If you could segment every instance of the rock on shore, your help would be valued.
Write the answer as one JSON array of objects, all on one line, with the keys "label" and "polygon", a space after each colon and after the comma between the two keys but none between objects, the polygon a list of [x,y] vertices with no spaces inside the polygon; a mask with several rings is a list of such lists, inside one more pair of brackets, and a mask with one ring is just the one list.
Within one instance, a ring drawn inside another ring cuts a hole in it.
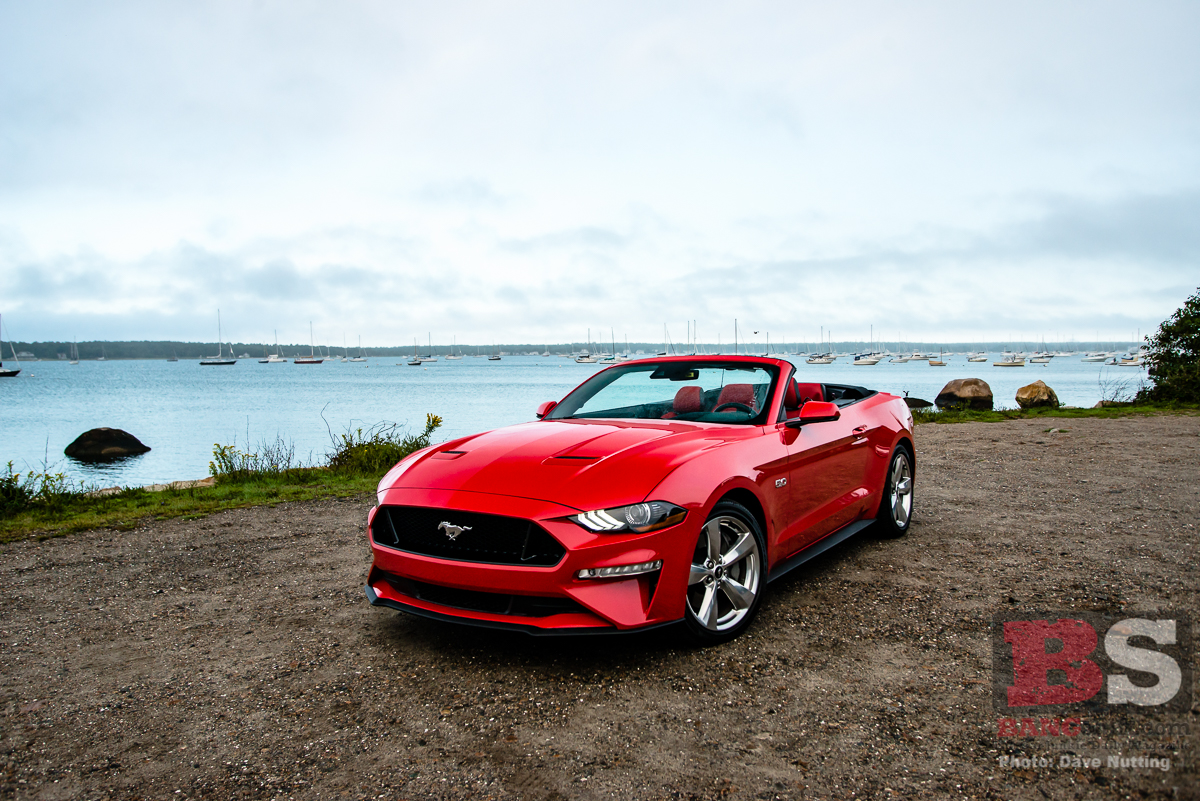
[{"label": "rock on shore", "polygon": [[131,434],[121,429],[103,427],[84,432],[64,449],[65,456],[82,461],[106,461],[141,454],[152,450]]},{"label": "rock on shore", "polygon": [[1040,379],[1033,383],[1019,388],[1016,393],[1015,400],[1020,408],[1025,409],[1040,407],[1056,408],[1060,405],[1056,394],[1052,388],[1047,385]]},{"label": "rock on shore", "polygon": [[956,409],[989,410],[993,409],[993,393],[988,384],[981,379],[976,378],[954,379],[947,383],[939,393],[935,400],[936,405],[942,409]]}]

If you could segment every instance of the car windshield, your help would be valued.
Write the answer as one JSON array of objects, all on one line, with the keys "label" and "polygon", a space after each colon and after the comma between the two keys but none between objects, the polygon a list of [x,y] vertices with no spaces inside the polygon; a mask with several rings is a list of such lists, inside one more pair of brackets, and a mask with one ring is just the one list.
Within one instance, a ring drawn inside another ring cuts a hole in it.
[{"label": "car windshield", "polygon": [[638,362],[610,369],[598,374],[571,393],[547,415],[545,419],[611,418],[625,419],[657,419],[738,424],[762,424],[779,368],[772,365],[738,362],[672,362]]}]

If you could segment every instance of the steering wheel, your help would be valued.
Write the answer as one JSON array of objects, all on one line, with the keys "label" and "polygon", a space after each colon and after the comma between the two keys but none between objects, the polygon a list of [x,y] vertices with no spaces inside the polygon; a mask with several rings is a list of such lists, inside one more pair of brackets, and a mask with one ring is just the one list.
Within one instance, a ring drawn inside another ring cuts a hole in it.
[{"label": "steering wheel", "polygon": [[732,408],[736,410],[743,411],[752,415],[755,413],[752,407],[743,403],[730,401],[723,403],[714,408],[713,413],[719,412],[727,408]]}]

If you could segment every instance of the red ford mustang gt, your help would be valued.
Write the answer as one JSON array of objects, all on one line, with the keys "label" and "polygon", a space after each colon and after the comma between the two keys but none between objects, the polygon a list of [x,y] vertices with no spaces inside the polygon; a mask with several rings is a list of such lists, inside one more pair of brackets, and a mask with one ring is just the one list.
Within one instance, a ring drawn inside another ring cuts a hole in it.
[{"label": "red ford mustang gt", "polygon": [[915,465],[911,413],[901,398],[855,386],[796,382],[792,363],[768,357],[682,356],[629,361],[598,372],[559,402],[542,403],[537,420],[432,446],[407,456],[382,479],[368,525],[373,561],[365,591],[371,603],[427,617],[542,634],[605,633],[677,624],[702,644],[735,638],[750,624],[767,583],[872,524],[888,537],[905,534],[911,519]]}]

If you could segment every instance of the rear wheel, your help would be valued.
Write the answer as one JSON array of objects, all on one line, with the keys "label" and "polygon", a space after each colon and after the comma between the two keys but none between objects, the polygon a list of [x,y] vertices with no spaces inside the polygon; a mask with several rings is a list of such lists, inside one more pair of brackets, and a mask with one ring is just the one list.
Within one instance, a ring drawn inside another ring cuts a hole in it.
[{"label": "rear wheel", "polygon": [[765,582],[764,540],[756,519],[747,509],[731,500],[718,503],[702,528],[693,554],[686,597],[685,628],[691,639],[698,644],[715,644],[733,639],[748,627],[760,601]]},{"label": "rear wheel", "polygon": [[911,524],[913,505],[913,479],[914,475],[911,452],[904,445],[900,445],[893,452],[887,473],[881,502],[877,517],[877,530],[884,537],[901,537],[907,532]]}]

